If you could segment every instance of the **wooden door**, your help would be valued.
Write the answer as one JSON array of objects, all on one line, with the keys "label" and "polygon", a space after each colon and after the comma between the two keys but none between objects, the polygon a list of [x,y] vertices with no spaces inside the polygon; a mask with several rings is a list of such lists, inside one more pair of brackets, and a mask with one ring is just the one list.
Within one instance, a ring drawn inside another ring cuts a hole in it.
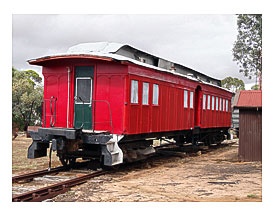
[{"label": "wooden door", "polygon": [[94,68],[91,66],[79,66],[75,67],[75,87],[74,108],[74,128],[92,129],[92,105],[93,100],[92,98],[93,88],[93,84]]},{"label": "wooden door", "polygon": [[194,126],[200,127],[201,126],[202,114],[202,91],[200,86],[197,86],[197,87],[195,91],[195,108],[194,119],[195,117],[194,122]]}]

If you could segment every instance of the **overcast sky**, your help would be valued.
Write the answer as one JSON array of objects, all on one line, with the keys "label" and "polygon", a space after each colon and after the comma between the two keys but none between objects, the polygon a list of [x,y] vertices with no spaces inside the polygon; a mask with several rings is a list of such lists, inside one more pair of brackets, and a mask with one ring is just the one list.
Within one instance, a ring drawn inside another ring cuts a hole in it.
[{"label": "overcast sky", "polygon": [[148,52],[155,55],[181,64],[218,79],[222,79],[228,76],[237,77],[247,83],[255,83],[255,79],[249,80],[239,73],[237,64],[232,59],[232,52],[233,44],[237,36],[237,32],[236,15],[13,15],[12,25],[13,61],[13,66],[18,69],[33,69],[41,73],[41,68],[29,65],[26,61],[29,59],[51,54],[66,52],[69,47],[80,43],[105,41],[112,42],[125,43]]}]

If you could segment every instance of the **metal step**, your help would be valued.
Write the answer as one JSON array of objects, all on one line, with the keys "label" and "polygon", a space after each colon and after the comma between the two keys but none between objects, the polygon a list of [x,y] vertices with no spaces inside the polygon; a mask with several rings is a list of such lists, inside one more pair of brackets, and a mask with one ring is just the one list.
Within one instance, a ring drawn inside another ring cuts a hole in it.
[{"label": "metal step", "polygon": [[123,153],[121,149],[119,147],[117,143],[118,142],[110,141],[105,144],[107,145],[102,145],[102,153],[104,156],[104,165],[107,166],[113,166],[117,164],[123,163]]}]

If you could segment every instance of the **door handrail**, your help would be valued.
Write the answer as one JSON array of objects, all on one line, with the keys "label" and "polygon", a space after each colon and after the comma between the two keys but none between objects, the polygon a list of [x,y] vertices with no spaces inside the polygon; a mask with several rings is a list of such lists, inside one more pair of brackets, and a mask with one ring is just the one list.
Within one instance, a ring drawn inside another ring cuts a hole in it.
[{"label": "door handrail", "polygon": [[[51,96],[51,98],[49,99],[43,99],[43,126],[45,129],[46,125],[46,110],[47,104],[46,106],[47,102],[46,104],[47,101],[51,101],[50,107],[51,109],[51,117],[50,126],[53,127],[54,127],[56,118],[56,105],[57,97]],[[53,99],[54,101],[54,112],[53,109]]]},{"label": "door handrail", "polygon": [[[55,123],[56,115],[56,105],[57,97],[52,96],[51,99],[51,117],[50,126],[53,127],[54,127]],[[54,99],[54,111],[53,113],[52,107],[52,103]],[[54,115],[54,120],[52,123],[53,117]]]}]

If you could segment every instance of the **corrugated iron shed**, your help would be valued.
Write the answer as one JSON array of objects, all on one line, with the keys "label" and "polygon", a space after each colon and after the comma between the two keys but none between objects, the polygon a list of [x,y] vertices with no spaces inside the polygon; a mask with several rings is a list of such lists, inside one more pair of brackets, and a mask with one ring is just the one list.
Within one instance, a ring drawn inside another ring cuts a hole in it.
[{"label": "corrugated iron shed", "polygon": [[232,105],[232,112],[231,123],[231,127],[237,129],[237,133],[238,135],[239,123],[239,110],[236,106],[239,98],[240,91],[238,90],[233,97],[232,100],[231,107]]},{"label": "corrugated iron shed", "polygon": [[236,106],[239,110],[239,159],[246,161],[262,161],[262,91],[256,90],[258,91],[240,91],[240,93]]},{"label": "corrugated iron shed", "polygon": [[240,108],[245,107],[262,107],[262,91],[260,90],[242,90],[244,91],[240,91],[237,104],[236,103],[236,107]]}]

